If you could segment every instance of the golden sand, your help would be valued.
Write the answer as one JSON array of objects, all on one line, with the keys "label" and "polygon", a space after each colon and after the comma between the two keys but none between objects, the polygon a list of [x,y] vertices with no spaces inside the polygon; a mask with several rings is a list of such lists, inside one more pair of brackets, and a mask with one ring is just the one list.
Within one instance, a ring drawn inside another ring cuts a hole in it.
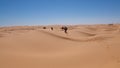
[{"label": "golden sand", "polygon": [[68,34],[66,34],[60,29],[59,29],[61,26],[54,25],[53,28],[54,28],[53,31],[51,30],[50,29],[51,26],[47,26],[46,25],[47,29],[42,29],[42,26],[26,26],[6,27],[1,27],[0,30],[0,68],[120,68],[120,25],[118,24],[114,25],[84,25],[68,26],[69,30],[68,29]]}]

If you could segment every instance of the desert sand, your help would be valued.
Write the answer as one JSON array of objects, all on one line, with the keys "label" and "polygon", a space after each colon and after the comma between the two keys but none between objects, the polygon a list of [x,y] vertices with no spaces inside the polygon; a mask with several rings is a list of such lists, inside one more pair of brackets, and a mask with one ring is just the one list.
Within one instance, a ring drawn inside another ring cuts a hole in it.
[{"label": "desert sand", "polygon": [[50,29],[51,26],[47,26],[46,25],[47,29],[42,29],[43,26],[20,26],[4,27],[0,27],[0,68],[120,68],[120,25],[118,24],[110,25],[104,24],[100,24],[102,25],[80,25],[68,26],[68,34],[66,34],[60,29],[61,25],[54,25],[53,28],[54,28],[53,31],[51,30]]}]

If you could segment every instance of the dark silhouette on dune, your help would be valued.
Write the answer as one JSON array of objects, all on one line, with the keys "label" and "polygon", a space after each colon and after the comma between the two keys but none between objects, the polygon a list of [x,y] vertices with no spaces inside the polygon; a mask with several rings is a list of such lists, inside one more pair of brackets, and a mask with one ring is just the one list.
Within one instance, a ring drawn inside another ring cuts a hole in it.
[{"label": "dark silhouette on dune", "polygon": [[53,30],[53,27],[51,27],[51,30]]},{"label": "dark silhouette on dune", "polygon": [[43,29],[46,29],[46,27],[43,27]]},{"label": "dark silhouette on dune", "polygon": [[67,33],[68,27],[64,26],[62,26],[61,29],[64,30],[65,33]]}]

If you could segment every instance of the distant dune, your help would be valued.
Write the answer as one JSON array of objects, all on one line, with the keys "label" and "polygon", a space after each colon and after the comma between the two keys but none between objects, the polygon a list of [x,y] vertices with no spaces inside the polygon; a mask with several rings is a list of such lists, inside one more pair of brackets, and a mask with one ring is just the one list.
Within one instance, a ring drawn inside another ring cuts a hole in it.
[{"label": "distant dune", "polygon": [[[68,24],[68,33],[66,34],[60,29],[62,25],[44,26],[24,26],[4,27],[0,27],[0,68],[120,68],[120,25],[118,24],[109,25],[105,24],[101,24],[103,25],[77,25],[69,26]],[[53,30],[50,29],[50,27],[53,27]],[[43,29],[43,27],[46,27],[46,29]]]}]

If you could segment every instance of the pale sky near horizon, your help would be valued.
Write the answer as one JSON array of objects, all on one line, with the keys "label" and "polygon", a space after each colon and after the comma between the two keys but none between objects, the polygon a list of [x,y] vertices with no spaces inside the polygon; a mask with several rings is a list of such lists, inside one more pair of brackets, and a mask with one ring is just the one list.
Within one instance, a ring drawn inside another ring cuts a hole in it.
[{"label": "pale sky near horizon", "polygon": [[120,23],[120,0],[0,0],[0,26],[6,26],[23,25],[45,25],[62,24],[99,24],[116,23]]}]

